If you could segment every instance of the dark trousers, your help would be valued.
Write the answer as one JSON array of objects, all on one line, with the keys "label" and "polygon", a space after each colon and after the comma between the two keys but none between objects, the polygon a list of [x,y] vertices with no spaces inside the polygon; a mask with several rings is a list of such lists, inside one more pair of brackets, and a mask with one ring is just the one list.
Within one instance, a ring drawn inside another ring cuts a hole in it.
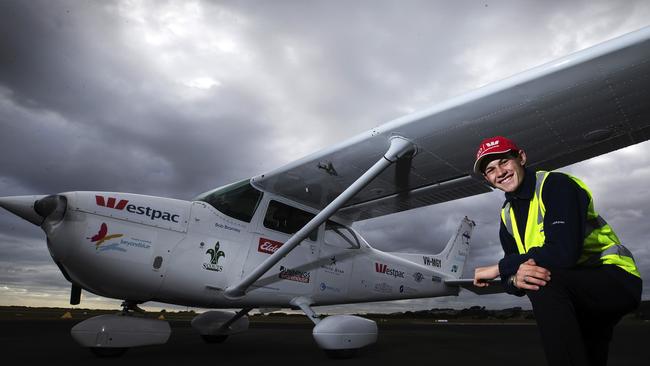
[{"label": "dark trousers", "polygon": [[551,281],[537,291],[527,291],[527,295],[531,301],[543,344],[548,364],[553,366],[566,365],[580,365],[603,366],[607,363],[609,345],[614,327],[625,314],[632,311],[639,306],[641,291],[641,280],[615,266],[607,265],[598,268],[580,269],[551,269]]}]

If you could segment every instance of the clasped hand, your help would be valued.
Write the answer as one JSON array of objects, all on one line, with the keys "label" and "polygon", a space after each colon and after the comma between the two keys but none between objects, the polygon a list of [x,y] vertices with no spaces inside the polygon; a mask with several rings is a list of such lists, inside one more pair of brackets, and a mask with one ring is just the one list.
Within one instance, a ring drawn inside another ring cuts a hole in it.
[{"label": "clasped hand", "polygon": [[[513,279],[513,285],[518,288],[526,290],[539,290],[540,286],[545,286],[550,279],[550,271],[543,267],[537,266],[534,260],[531,258],[519,266],[518,270]],[[485,287],[489,285],[488,281],[496,278],[500,275],[498,265],[495,265],[483,267],[477,267],[475,270],[473,285],[477,287]]]},{"label": "clasped hand", "polygon": [[513,285],[519,289],[530,290],[539,290],[540,286],[545,286],[551,278],[551,272],[543,267],[536,265],[535,261],[531,258],[519,266],[518,270],[513,279]]}]

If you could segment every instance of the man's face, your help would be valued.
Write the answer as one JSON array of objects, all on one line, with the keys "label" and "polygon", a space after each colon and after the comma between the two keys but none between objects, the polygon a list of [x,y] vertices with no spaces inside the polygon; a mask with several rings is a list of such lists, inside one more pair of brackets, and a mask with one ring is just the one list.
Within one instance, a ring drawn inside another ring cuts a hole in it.
[{"label": "man's face", "polygon": [[495,155],[493,159],[486,164],[484,171],[484,177],[491,185],[505,192],[513,192],[520,186],[523,181],[525,172],[524,167],[526,160],[526,155],[524,151],[520,149],[518,158],[505,154]]}]

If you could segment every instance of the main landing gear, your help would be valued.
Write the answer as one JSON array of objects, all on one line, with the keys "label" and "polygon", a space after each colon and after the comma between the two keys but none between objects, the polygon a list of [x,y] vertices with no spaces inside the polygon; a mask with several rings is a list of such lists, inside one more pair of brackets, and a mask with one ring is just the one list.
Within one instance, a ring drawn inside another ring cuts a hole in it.
[{"label": "main landing gear", "polygon": [[249,322],[247,314],[253,308],[245,308],[236,313],[231,311],[209,311],[201,314],[192,319],[191,325],[201,336],[205,343],[223,343],[229,335],[239,333],[247,330],[249,326]]},{"label": "main landing gear", "polygon": [[348,315],[337,315],[331,316],[321,319],[311,308],[311,300],[303,297],[299,297],[292,300],[292,305],[299,307],[315,325],[312,332],[314,338],[319,347],[324,350],[328,357],[333,358],[349,358],[354,357],[361,348],[376,342],[378,331],[376,322],[356,316]]}]

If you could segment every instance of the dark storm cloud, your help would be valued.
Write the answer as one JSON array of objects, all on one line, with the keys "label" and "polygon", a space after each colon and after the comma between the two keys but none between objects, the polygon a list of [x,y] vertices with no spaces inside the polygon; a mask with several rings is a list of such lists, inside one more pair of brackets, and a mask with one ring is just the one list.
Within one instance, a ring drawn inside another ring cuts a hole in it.
[{"label": "dark storm cloud", "polygon": [[55,192],[75,189],[138,191],[142,193],[162,194],[185,198],[230,181],[259,173],[242,166],[238,159],[245,161],[269,154],[261,140],[273,136],[273,129],[259,117],[265,113],[265,108],[255,96],[253,86],[229,85],[214,92],[188,107],[167,91],[175,87],[124,54],[131,51],[119,39],[119,20],[106,9],[86,3],[70,3],[66,6],[49,6],[45,3],[27,2],[2,3],[7,21],[1,24],[3,53],[8,56],[0,59],[0,82],[3,99],[0,121],[3,131],[0,141],[6,151],[20,151],[24,160],[19,160],[9,153],[0,157],[4,174],[37,192]]},{"label": "dark storm cloud", "polygon": [[[616,25],[634,11],[635,3],[615,4],[599,3],[600,11],[611,11],[609,24],[581,30],[581,36],[568,33],[570,27],[557,17],[589,17],[587,2],[497,2],[488,4],[476,2],[412,1],[401,2],[385,1],[363,1],[345,2],[345,6],[333,6],[330,2],[251,2],[232,5],[232,11],[246,14],[254,25],[252,39],[264,39],[258,46],[264,49],[264,54],[273,56],[268,60],[272,71],[288,74],[283,78],[292,80],[292,87],[299,89],[300,100],[311,105],[310,110],[325,122],[354,121],[353,131],[338,129],[329,134],[332,141],[403,115],[407,107],[416,110],[494,80],[575,50],[581,38],[604,37],[616,32]],[[276,56],[287,44],[303,51],[301,64],[287,68],[286,60]],[[487,58],[481,68],[467,62],[480,63],[481,52],[508,55],[516,54],[518,58],[510,58],[491,66]],[[550,50],[549,46],[559,38],[563,39],[560,49]],[[391,101],[380,107],[376,101]],[[485,78],[488,70],[496,74]]]},{"label": "dark storm cloud", "polygon": [[[647,25],[650,14],[648,4],[641,1],[497,2],[395,1],[165,2],[2,1],[0,9],[0,196],[82,190],[124,191],[186,199],[211,188],[266,171],[389,120],[552,59]],[[439,252],[465,215],[477,222],[472,239],[472,251],[464,272],[468,277],[475,266],[494,263],[502,256],[497,235],[501,193],[492,193],[355,224],[373,246],[386,251]],[[649,235],[644,230],[650,204],[645,184],[650,174],[639,167],[649,167],[647,142],[633,157],[599,160],[570,168],[594,188],[601,211],[635,252],[646,276],[650,275]],[[66,294],[68,285],[49,258],[41,231],[5,212],[0,213],[0,284],[29,289],[31,293]],[[359,309],[416,307],[521,304],[521,300],[507,296],[479,297],[463,293],[460,297],[374,305]]]}]

